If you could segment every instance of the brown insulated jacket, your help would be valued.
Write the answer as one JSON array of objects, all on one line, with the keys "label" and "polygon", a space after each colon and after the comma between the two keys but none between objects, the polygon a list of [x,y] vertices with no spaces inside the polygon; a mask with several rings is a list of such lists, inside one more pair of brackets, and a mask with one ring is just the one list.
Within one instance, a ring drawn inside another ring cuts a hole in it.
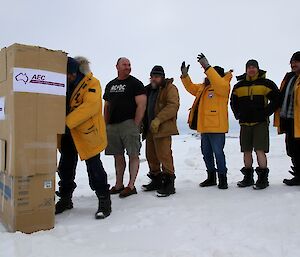
[{"label": "brown insulated jacket", "polygon": [[[179,95],[177,87],[173,83],[173,79],[166,79],[165,85],[160,87],[159,90],[155,106],[155,118],[158,118],[160,120],[160,124],[158,133],[153,135],[156,138],[169,136],[173,135],[177,135],[179,134],[177,126],[177,115],[179,108],[180,104]],[[148,130],[150,126],[148,122],[147,110],[143,122],[143,139],[145,139]],[[146,92],[147,96],[149,96],[151,85],[146,86]]]}]

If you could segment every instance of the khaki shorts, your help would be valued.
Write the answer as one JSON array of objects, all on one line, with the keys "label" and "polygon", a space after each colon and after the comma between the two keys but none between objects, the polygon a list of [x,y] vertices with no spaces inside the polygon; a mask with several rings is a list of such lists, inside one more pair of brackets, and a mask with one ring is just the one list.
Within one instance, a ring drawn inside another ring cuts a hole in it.
[{"label": "khaki shorts", "polygon": [[267,122],[261,122],[253,126],[241,125],[240,136],[240,140],[241,152],[252,152],[253,150],[258,151],[263,151],[266,153],[270,152],[269,151],[269,123]]},{"label": "khaki shorts", "polygon": [[141,144],[140,133],[140,129],[135,123],[133,119],[132,119],[116,124],[107,124],[107,131],[108,145],[105,151],[105,155],[120,155],[124,154],[125,149],[128,156],[136,156],[140,155]]}]

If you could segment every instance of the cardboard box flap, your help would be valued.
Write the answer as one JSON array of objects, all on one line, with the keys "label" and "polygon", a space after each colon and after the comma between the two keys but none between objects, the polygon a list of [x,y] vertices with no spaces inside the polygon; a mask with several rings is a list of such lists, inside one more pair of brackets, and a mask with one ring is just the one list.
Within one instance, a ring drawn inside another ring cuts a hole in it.
[{"label": "cardboard box flap", "polygon": [[59,73],[66,74],[67,68],[66,64],[67,62],[67,54],[60,50],[51,50],[46,48],[35,46],[31,46],[18,44],[14,44],[7,48],[9,55],[13,56],[13,61],[14,67],[25,68],[37,69],[56,72]]}]

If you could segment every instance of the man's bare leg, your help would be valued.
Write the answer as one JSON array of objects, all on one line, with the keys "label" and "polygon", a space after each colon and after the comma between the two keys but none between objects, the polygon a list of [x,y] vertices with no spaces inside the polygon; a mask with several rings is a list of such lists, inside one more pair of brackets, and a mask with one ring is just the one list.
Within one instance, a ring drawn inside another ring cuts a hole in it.
[{"label": "man's bare leg", "polygon": [[257,151],[256,152],[257,160],[259,167],[259,168],[264,169],[268,168],[267,167],[267,159],[266,155],[264,151],[259,151],[261,150]]},{"label": "man's bare leg", "polygon": [[115,185],[116,189],[119,189],[123,187],[123,180],[126,167],[126,163],[125,156],[123,155],[115,155],[114,157],[115,161],[116,179],[116,183]]},{"label": "man's bare leg", "polygon": [[244,152],[244,164],[245,168],[252,168],[253,164],[253,161],[252,152]]},{"label": "man's bare leg", "polygon": [[129,186],[132,190],[135,186],[135,183],[137,175],[138,174],[140,161],[139,160],[139,156],[129,156],[129,166],[130,180],[128,184],[128,188]]}]

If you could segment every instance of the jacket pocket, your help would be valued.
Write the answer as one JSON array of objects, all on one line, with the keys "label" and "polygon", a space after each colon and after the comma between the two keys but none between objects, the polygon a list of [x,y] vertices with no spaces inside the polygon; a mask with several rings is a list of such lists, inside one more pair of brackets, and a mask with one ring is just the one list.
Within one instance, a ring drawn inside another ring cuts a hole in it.
[{"label": "jacket pocket", "polygon": [[209,110],[210,111],[205,111],[204,122],[204,127],[210,127],[215,128],[220,126],[220,120],[219,113],[217,111]]},{"label": "jacket pocket", "polygon": [[88,134],[95,130],[95,126],[94,122],[92,118],[90,118],[90,119],[86,121],[77,127],[76,130],[82,133],[87,134]]},{"label": "jacket pocket", "polygon": [[80,131],[78,130],[77,132],[82,146],[84,146],[84,149],[87,151],[96,147],[99,146],[100,142],[100,138],[98,130],[95,126],[85,130]]}]

